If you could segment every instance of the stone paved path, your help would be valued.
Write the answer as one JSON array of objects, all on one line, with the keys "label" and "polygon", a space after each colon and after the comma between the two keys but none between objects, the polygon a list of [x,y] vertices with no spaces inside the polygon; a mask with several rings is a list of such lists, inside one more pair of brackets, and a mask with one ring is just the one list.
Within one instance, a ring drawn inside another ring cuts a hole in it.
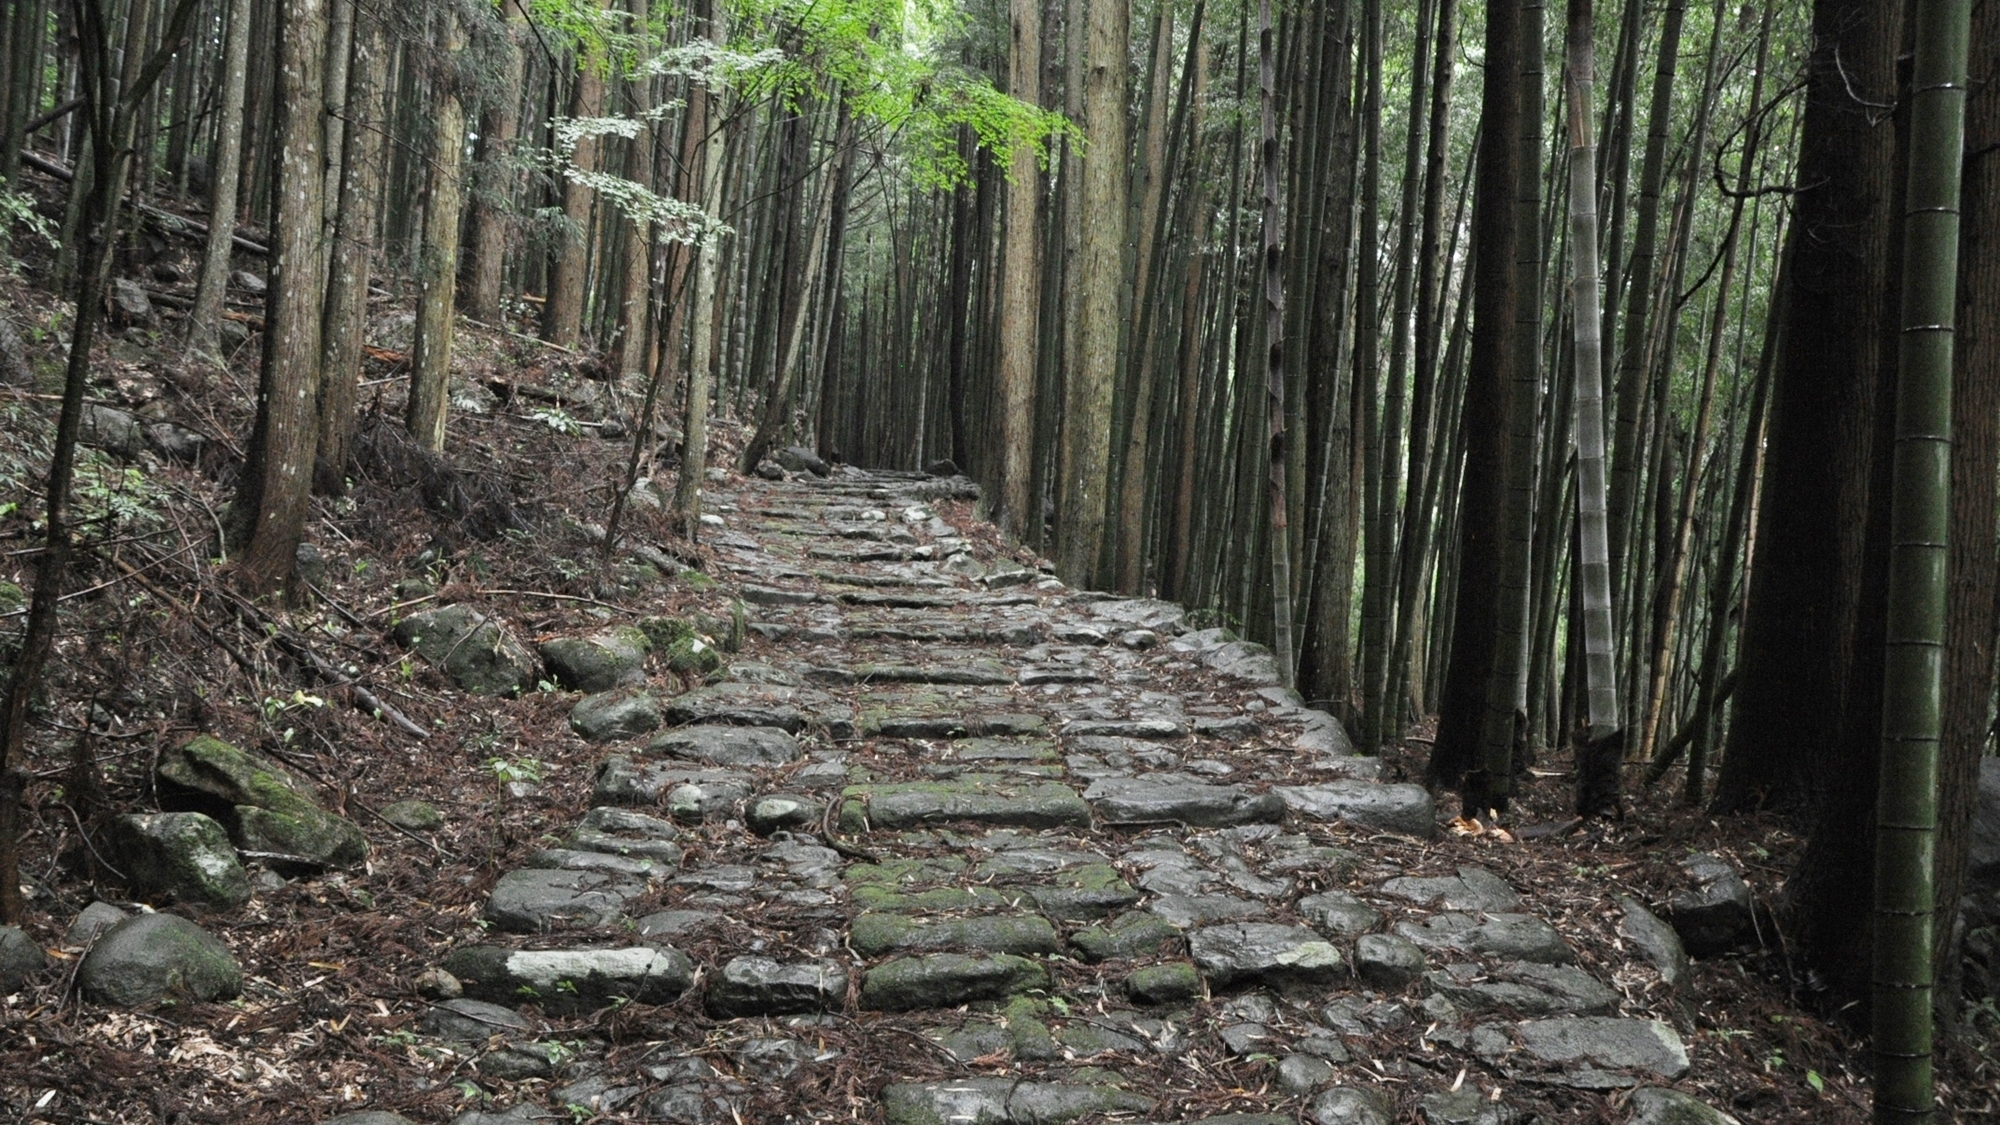
[{"label": "stone paved path", "polygon": [[[1277,684],[1265,650],[1189,624],[1178,606],[1075,592],[964,537],[937,513],[965,482],[846,471],[829,480],[751,481],[715,502],[716,576],[748,606],[748,644],[705,684],[683,692],[668,673],[579,705],[607,738],[590,811],[564,840],[498,880],[477,931],[440,960],[464,995],[433,1008],[428,1033],[486,1042],[482,1074],[549,1077],[547,1107],[662,1121],[885,1120],[895,1125],[1109,1121],[1513,1122],[1520,1089],[1547,1107],[1680,1078],[1689,1058],[1669,1024],[1620,1015],[1622,999],[1501,876],[1481,868],[1404,873],[1437,823],[1423,788],[1381,781],[1378,761],[1356,757],[1338,723]],[[537,1007],[548,1016],[602,1015],[587,1037],[552,1052],[529,1020]],[[683,1017],[622,1029],[612,1050],[602,1035],[625,1003],[674,1004]],[[1420,1058],[1379,1058],[1373,1037],[1392,1031],[1419,1045]],[[1677,1106],[1677,1095],[1648,1093],[1629,1104]]]}]

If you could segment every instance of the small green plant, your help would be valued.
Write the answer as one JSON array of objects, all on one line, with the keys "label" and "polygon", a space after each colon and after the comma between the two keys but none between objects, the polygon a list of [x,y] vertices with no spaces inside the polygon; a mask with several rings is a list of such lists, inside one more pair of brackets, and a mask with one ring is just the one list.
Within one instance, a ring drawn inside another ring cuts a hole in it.
[{"label": "small green plant", "polygon": [[376,1041],[385,1046],[404,1048],[415,1046],[418,1040],[415,1033],[407,1029],[396,1029],[376,1036]]},{"label": "small green plant", "polygon": [[1806,1075],[1806,1083],[1817,1093],[1824,1093],[1825,1085],[1823,1077],[1815,1070],[1809,1069]]},{"label": "small green plant", "polygon": [[1773,1071],[1783,1069],[1786,1064],[1786,1059],[1782,1048],[1773,1047],[1763,1061],[1764,1070]]},{"label": "small green plant", "polygon": [[537,422],[558,433],[570,436],[580,435],[584,428],[582,423],[559,408],[537,408],[529,412],[528,417]]}]

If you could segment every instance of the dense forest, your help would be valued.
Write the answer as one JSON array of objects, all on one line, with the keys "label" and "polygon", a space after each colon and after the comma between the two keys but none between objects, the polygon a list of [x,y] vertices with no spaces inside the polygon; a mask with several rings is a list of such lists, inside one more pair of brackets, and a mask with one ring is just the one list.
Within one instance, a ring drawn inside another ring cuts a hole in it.
[{"label": "dense forest", "polygon": [[[1874,1031],[1877,1121],[1931,1120],[1933,1040],[1991,1037],[1999,913],[1976,814],[1995,729],[2000,427],[2000,5],[1987,0],[1814,0],[1812,4],[1483,0],[434,0],[8,0],[0,14],[0,395],[7,396],[0,517],[13,574],[0,745],[0,922],[24,919],[19,847],[70,751],[63,706],[97,708],[104,636],[71,620],[124,575],[193,613],[127,507],[190,512],[234,616],[189,638],[249,672],[242,629],[280,639],[314,599],[315,526],[395,463],[473,539],[534,531],[520,473],[493,469],[495,387],[541,430],[612,449],[576,488],[608,569],[623,535],[701,559],[705,485],[727,473],[781,476],[808,461],[971,478],[981,513],[1070,587],[1165,599],[1272,650],[1283,683],[1339,718],[1360,754],[1409,755],[1467,833],[1520,831],[1531,790],[1565,786],[1558,836],[1669,814],[1716,826],[1777,825],[1800,842],[1770,913],[1799,1004]],[[104,453],[124,423],[218,488],[212,508],[128,479]],[[141,337],[208,426],[110,410]],[[550,373],[529,402],[506,371],[527,362]]]}]

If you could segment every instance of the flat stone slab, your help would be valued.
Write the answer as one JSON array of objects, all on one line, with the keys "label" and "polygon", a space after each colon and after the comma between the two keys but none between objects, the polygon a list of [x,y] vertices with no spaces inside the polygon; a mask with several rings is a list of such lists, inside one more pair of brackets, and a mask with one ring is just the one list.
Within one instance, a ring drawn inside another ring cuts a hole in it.
[{"label": "flat stone slab", "polygon": [[645,858],[665,866],[678,866],[684,853],[677,842],[679,830],[668,821],[629,809],[601,805],[591,809],[579,823],[570,840],[572,848],[621,856]]},{"label": "flat stone slab", "polygon": [[1270,923],[1234,922],[1201,928],[1188,935],[1191,958],[1214,986],[1225,987],[1241,984],[1264,984],[1284,991],[1332,987],[1347,976],[1348,968],[1338,949],[1311,929]]},{"label": "flat stone slab", "polygon": [[1741,1125],[1736,1118],[1713,1108],[1691,1096],[1676,1090],[1658,1087],[1643,1087],[1632,1092],[1628,1104],[1633,1113],[1626,1125]]},{"label": "flat stone slab", "polygon": [[1390,1101],[1378,1091],[1347,1087],[1335,1087],[1319,1094],[1312,1102],[1308,1111],[1308,1119],[1318,1125],[1390,1125],[1394,1119]]},{"label": "flat stone slab", "polygon": [[1191,928],[1209,923],[1234,919],[1255,918],[1266,914],[1265,905],[1255,900],[1229,895],[1193,895],[1167,894],[1155,898],[1145,909],[1177,927]]},{"label": "flat stone slab", "polygon": [[1602,1088],[1639,1085],[1640,1079],[1624,1072],[1642,1072],[1658,1078],[1675,1079],[1687,1073],[1690,1063],[1684,1045],[1672,1027],[1662,1021],[1596,1016],[1580,1016],[1526,1021],[1516,1026],[1521,1053],[1540,1062],[1568,1068],[1556,1082],[1588,1088]]},{"label": "flat stone slab", "polygon": [[1354,971],[1358,979],[1371,987],[1392,991],[1400,990],[1423,975],[1428,966],[1423,952],[1419,946],[1406,938],[1392,934],[1369,933],[1361,935],[1356,942],[1354,954]]},{"label": "flat stone slab", "polygon": [[1044,918],[1030,914],[930,920],[899,914],[865,913],[856,917],[850,925],[849,946],[858,954],[866,958],[899,951],[938,951],[959,950],[1020,955],[1052,955],[1060,952],[1060,943],[1053,926]]},{"label": "flat stone slab", "polygon": [[1064,725],[1063,734],[1072,737],[1099,736],[1160,740],[1181,738],[1189,733],[1187,725],[1174,719],[1160,718],[1109,719],[1086,719],[1074,719]]},{"label": "flat stone slab", "polygon": [[1508,960],[1553,964],[1569,964],[1575,961],[1574,951],[1549,923],[1533,915],[1513,913],[1491,914],[1482,920],[1466,913],[1445,912],[1417,922],[1401,922],[1395,928],[1395,933],[1421,947],[1495,956]]},{"label": "flat stone slab", "polygon": [[656,736],[646,745],[649,753],[704,762],[719,766],[768,768],[788,765],[801,757],[800,745],[790,732],[778,727],[699,725],[667,731]]},{"label": "flat stone slab", "polygon": [[839,818],[844,833],[903,829],[958,822],[1025,828],[1090,827],[1090,806],[1070,787],[1059,782],[986,774],[969,774],[947,781],[860,785],[844,788]]},{"label": "flat stone slab", "polygon": [[573,732],[590,743],[635,737],[657,729],[663,720],[657,701],[648,693],[628,690],[607,692],[586,696],[571,709],[569,724]]},{"label": "flat stone slab", "polygon": [[1380,913],[1348,893],[1336,891],[1329,891],[1299,899],[1294,908],[1317,929],[1335,936],[1348,937],[1364,933],[1374,929],[1381,919]]},{"label": "flat stone slab", "polygon": [[779,728],[794,735],[812,724],[823,725],[833,738],[851,738],[855,730],[849,710],[823,692],[780,685],[726,682],[698,688],[667,701],[663,712],[668,723],[675,725],[708,724]]},{"label": "flat stone slab", "polygon": [[1210,784],[1191,776],[1172,773],[1102,778],[1093,782],[1083,794],[1103,821],[1113,823],[1177,822],[1200,827],[1225,827],[1247,823],[1279,821],[1284,814],[1284,803],[1273,793],[1255,793],[1239,785]]},{"label": "flat stone slab", "polygon": [[594,929],[609,926],[623,916],[625,905],[645,892],[645,884],[639,880],[598,871],[528,868],[502,874],[485,908],[485,917],[507,932],[532,933],[568,929]]},{"label": "flat stone slab", "polygon": [[1015,702],[1006,696],[940,685],[927,689],[866,693],[859,698],[859,729],[864,736],[895,738],[948,739],[997,736],[1033,736],[1046,734],[1048,724],[1042,716],[1013,710]]},{"label": "flat stone slab", "polygon": [[1280,787],[1275,790],[1289,809],[1309,819],[1346,823],[1354,827],[1428,838],[1435,833],[1435,805],[1428,791],[1416,784],[1387,784],[1342,778],[1311,786]]},{"label": "flat stone slab", "polygon": [[1689,971],[1688,957],[1678,934],[1671,926],[1633,899],[1622,896],[1618,899],[1623,915],[1618,926],[1618,933],[1622,939],[1640,951],[1659,972],[1662,980],[1669,988],[1676,987]]},{"label": "flat stone slab", "polygon": [[533,1002],[552,1015],[577,1014],[628,1002],[663,1004],[678,998],[693,981],[693,964],[683,952],[664,946],[523,951],[488,945],[471,945],[454,950],[441,966],[463,983],[470,998],[497,1003]]},{"label": "flat stone slab", "polygon": [[1041,965],[1025,958],[1003,954],[980,956],[950,953],[941,953],[890,960],[864,973],[859,999],[863,1009],[897,1011],[931,1008],[947,1008],[974,1001],[995,1000],[1049,985],[1049,975]]},{"label": "flat stone slab", "polygon": [[419,1025],[423,1033],[456,1042],[480,1042],[496,1035],[533,1033],[530,1023],[511,1008],[487,1001],[460,997],[443,1001],[426,1012]]},{"label": "flat stone slab", "polygon": [[1015,683],[1016,675],[994,659],[972,658],[952,663],[934,664],[867,662],[844,667],[818,668],[811,675],[822,682],[845,684],[900,683],[948,685],[1001,685]]},{"label": "flat stone slab", "polygon": [[768,957],[751,955],[733,958],[709,981],[706,1002],[709,1013],[720,1018],[797,1014],[839,1010],[845,1001],[848,985],[847,972],[837,963],[829,960],[785,964]]},{"label": "flat stone slab", "polygon": [[1011,763],[1054,763],[1060,758],[1055,743],[1050,739],[973,737],[952,741],[940,751],[939,758],[948,761]]},{"label": "flat stone slab", "polygon": [[1081,929],[1070,935],[1070,943],[1089,961],[1095,962],[1148,956],[1161,952],[1179,941],[1180,930],[1162,918],[1145,912],[1134,912],[1119,916],[1107,922]]},{"label": "flat stone slab", "polygon": [[1033,1081],[1011,1078],[966,1078],[926,1084],[892,1084],[883,1090],[882,1103],[886,1125],[1060,1125],[1089,1116],[1109,1113],[1128,1114],[1147,1112],[1153,1106],[1150,1099],[1113,1086]]},{"label": "flat stone slab", "polygon": [[1447,998],[1467,1013],[1512,1012],[1526,1016],[1546,1016],[1572,1013],[1601,1014],[1614,1011],[1619,996],[1583,970],[1571,965],[1544,965],[1527,962],[1513,962],[1487,968],[1469,964],[1455,964],[1425,975],[1430,991]]},{"label": "flat stone slab", "polygon": [[1518,909],[1523,902],[1510,884],[1496,874],[1479,867],[1459,867],[1456,876],[1430,877],[1401,877],[1388,880],[1380,889],[1384,894],[1425,905],[1433,905],[1454,911],[1504,912]]}]

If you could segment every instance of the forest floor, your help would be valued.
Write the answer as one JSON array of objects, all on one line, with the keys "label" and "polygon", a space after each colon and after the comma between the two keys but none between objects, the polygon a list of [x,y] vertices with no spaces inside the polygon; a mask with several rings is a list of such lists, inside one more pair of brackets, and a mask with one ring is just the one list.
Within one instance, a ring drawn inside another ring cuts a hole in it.
[{"label": "forest floor", "polygon": [[[1673,987],[1633,942],[1623,896],[1666,914],[1694,851],[1722,856],[1770,903],[1800,843],[1780,825],[1684,811],[1664,787],[1637,792],[1623,821],[1534,834],[1567,821],[1571,762],[1558,751],[1529,775],[1509,833],[1471,832],[1422,794],[1423,729],[1380,760],[1353,758],[1325,715],[1271,684],[1256,655],[1168,605],[1070,591],[983,521],[964,480],[846,470],[774,480],[713,473],[700,547],[670,539],[650,502],[636,508],[624,547],[605,559],[600,525],[630,456],[622,395],[572,356],[478,325],[464,331],[448,464],[416,455],[396,434],[408,316],[389,301],[374,321],[360,470],[347,497],[314,500],[311,598],[287,610],[235,598],[215,541],[254,387],[254,337],[221,377],[183,366],[169,328],[132,327],[103,341],[94,402],[202,440],[91,453],[79,488],[96,546],[82,554],[35,743],[24,852],[31,935],[53,966],[0,1003],[0,1119],[63,1122],[315,1122],[366,1109],[437,1124],[471,1113],[592,1120],[801,1121],[1337,1120],[1626,1123],[1647,1103],[1634,1089],[1672,1087],[1749,1123],[1867,1120],[1866,1045],[1791,984],[1778,937],[1697,961]],[[249,902],[227,910],[141,900],[104,858],[107,818],[158,806],[158,757],[199,733],[281,760],[367,835],[368,859],[350,868],[255,870]],[[727,652],[716,670],[657,649],[614,698],[649,699],[604,742],[578,736],[571,715],[584,696],[544,677],[515,699],[471,694],[391,637],[393,625],[447,604],[474,607],[530,646],[665,618]],[[95,901],[183,912],[224,942],[243,967],[239,998],[114,1008],[85,998],[71,922]],[[27,582],[53,385],[0,389],[0,581]],[[1945,1121],[1992,1121],[2000,1111],[1993,1025],[1976,1023],[1940,1060]],[[46,381],[60,353],[63,310],[25,290],[15,303]],[[425,737],[360,710],[350,689],[314,673],[303,647],[406,717]],[[555,988],[535,988],[510,951],[573,951]],[[640,978],[582,990],[623,963],[597,950],[661,950]],[[414,799],[443,814],[434,830],[391,826],[382,809]],[[724,422],[712,464],[728,467],[737,432]]]}]

